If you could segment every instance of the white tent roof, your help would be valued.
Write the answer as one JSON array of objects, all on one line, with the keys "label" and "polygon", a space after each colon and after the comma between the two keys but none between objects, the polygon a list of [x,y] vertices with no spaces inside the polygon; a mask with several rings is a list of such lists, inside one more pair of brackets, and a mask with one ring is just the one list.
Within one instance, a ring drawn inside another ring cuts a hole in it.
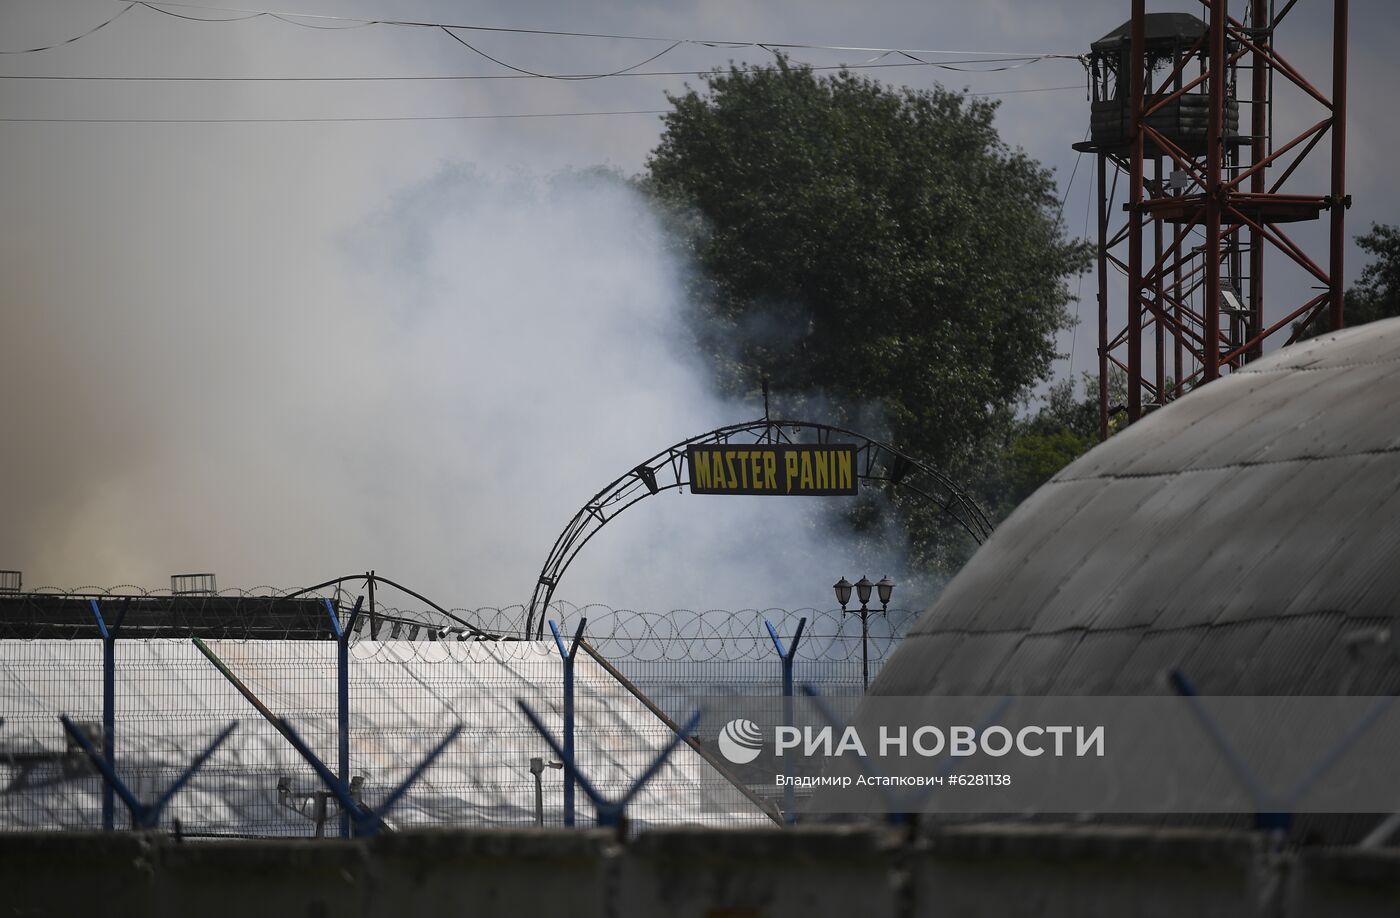
[{"label": "white tent roof", "polygon": [[[364,778],[363,799],[374,807],[457,722],[464,731],[388,816],[395,825],[533,825],[536,811],[531,757],[554,758],[517,708],[517,699],[525,700],[557,735],[562,735],[562,664],[552,644],[529,642],[359,642],[350,647],[350,773]],[[116,643],[116,744],[118,772],[142,800],[151,801],[228,722],[237,718],[240,727],[166,811],[188,834],[305,835],[314,833],[314,795],[324,788],[292,747],[188,640],[152,639]],[[6,829],[94,828],[100,825],[101,780],[72,756],[58,717],[100,726],[102,707],[101,643],[97,641],[0,641],[0,819]],[[269,709],[288,719],[301,737],[336,772],[336,645],[329,641],[210,641],[206,643]],[[576,745],[581,771],[605,793],[617,798],[674,735],[642,702],[582,651],[576,659]],[[767,817],[695,750],[683,744],[627,810],[633,824],[767,822]],[[545,824],[561,823],[563,770],[547,768],[542,776]],[[580,788],[575,804],[580,825],[593,822],[593,807]],[[127,825],[125,810],[118,801],[117,825]],[[284,777],[289,794],[279,796],[278,783]]]}]

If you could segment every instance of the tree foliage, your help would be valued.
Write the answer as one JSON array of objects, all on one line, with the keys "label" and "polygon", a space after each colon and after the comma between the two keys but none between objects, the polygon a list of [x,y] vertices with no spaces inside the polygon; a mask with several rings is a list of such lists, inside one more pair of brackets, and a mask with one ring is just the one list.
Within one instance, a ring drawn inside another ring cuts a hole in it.
[{"label": "tree foliage", "polygon": [[[1099,436],[1099,411],[1098,376],[1087,372],[1082,375],[1082,390],[1076,394],[1073,380],[1066,379],[1054,383],[1044,395],[1036,412],[1017,419],[1007,429],[1005,442],[999,451],[999,470],[988,498],[998,515],[1005,515],[1063,468],[1097,444]],[[1127,401],[1127,376],[1122,370],[1111,366],[1109,380],[1110,404],[1121,405]],[[1114,411],[1110,417],[1109,428],[1110,437],[1126,422],[1126,411]]]},{"label": "tree foliage", "polygon": [[823,77],[781,61],[778,69],[721,71],[708,76],[706,88],[673,96],[662,139],[648,161],[646,184],[681,215],[696,272],[697,334],[723,392],[732,396],[754,393],[761,373],[771,377],[776,411],[804,412],[883,433],[901,448],[964,477],[986,469],[985,460],[1027,393],[1051,369],[1055,333],[1067,325],[1068,277],[1087,267],[1087,249],[1063,237],[1053,179],[1047,170],[1001,141],[992,122],[996,104],[945,90],[897,90],[848,72]]},{"label": "tree foliage", "polygon": [[[1363,270],[1357,283],[1345,291],[1343,301],[1344,325],[1350,327],[1400,315],[1400,227],[1384,224],[1372,224],[1369,232],[1356,238],[1357,245],[1372,256],[1372,260]],[[1299,339],[1310,338],[1327,331],[1329,327],[1328,315],[1320,315],[1299,332]]]}]

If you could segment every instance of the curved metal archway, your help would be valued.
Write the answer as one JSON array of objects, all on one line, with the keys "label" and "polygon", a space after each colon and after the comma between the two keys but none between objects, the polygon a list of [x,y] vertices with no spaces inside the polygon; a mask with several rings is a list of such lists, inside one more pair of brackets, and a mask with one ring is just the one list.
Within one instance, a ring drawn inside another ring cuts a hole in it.
[{"label": "curved metal archway", "polygon": [[[527,610],[524,633],[528,639],[533,629],[537,640],[543,637],[544,618],[554,592],[565,571],[587,542],[607,523],[629,507],[648,496],[689,485],[686,468],[686,452],[689,445],[739,443],[855,443],[857,455],[857,475],[860,480],[898,486],[926,499],[954,517],[979,545],[991,533],[992,523],[972,498],[940,472],[889,445],[844,428],[814,422],[764,419],[718,428],[670,446],[607,485],[578,511],[554,543],[540,574]],[[815,436],[815,440],[798,440],[802,435]]]}]

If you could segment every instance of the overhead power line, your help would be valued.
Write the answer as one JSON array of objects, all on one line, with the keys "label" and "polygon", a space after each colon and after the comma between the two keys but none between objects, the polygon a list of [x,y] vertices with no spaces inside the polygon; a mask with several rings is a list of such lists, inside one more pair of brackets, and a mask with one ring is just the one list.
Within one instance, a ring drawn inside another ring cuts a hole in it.
[{"label": "overhead power line", "polygon": [[159,13],[176,18],[197,22],[236,22],[265,17],[273,18],[296,26],[330,31],[355,29],[378,24],[373,21],[357,21],[345,26],[319,26],[296,21],[286,16],[270,12],[253,11],[248,13],[224,18],[211,18],[186,15],[163,8],[168,5],[179,6],[183,4],[163,4],[141,3],[145,7]]},{"label": "overhead power line", "polygon": [[474,46],[447,27],[443,27],[441,31],[460,44],[485,59],[522,75],[543,79],[584,81],[624,75],[658,59],[679,47],[683,43],[677,40],[660,51],[632,65],[611,72],[585,75],[569,75],[547,74],[518,67],[485,52]]},{"label": "overhead power line", "polygon": [[[910,49],[786,42],[738,41],[492,26],[394,19],[354,19],[347,17],[173,2],[157,3],[134,0],[109,19],[78,35],[41,47],[7,50],[0,53],[19,54],[50,50],[87,37],[139,6],[154,12],[188,21],[206,23],[225,23],[269,17],[294,26],[330,30],[338,30],[378,25],[434,29],[441,32],[481,57],[520,75],[534,78],[576,81],[599,79],[627,75],[685,45],[730,49],[757,48],[774,54],[795,50],[820,50],[876,54],[865,64],[872,64],[890,55],[900,55],[917,64],[962,72],[992,72],[1016,69],[1048,59],[1082,60],[1080,55],[1055,52],[989,52],[937,49]],[[666,43],[666,47],[633,64],[607,72],[587,74],[550,74],[515,65],[485,51],[460,36],[457,32],[503,33]],[[928,61],[918,55],[981,55],[995,60],[958,62]],[[212,18],[176,12],[171,8],[233,13],[233,16]],[[989,68],[970,68],[960,64],[985,62],[999,64]],[[343,23],[336,26],[316,25],[317,21]]]},{"label": "overhead power line", "polygon": [[1084,90],[1084,85],[1073,84],[1047,87],[1034,87],[997,91],[975,92],[968,92],[970,96],[995,96],[1073,90]]},{"label": "overhead power line", "polygon": [[146,5],[136,2],[130,2],[113,16],[81,33],[65,39],[44,46],[16,49],[0,49],[0,54],[24,54],[45,51],[76,42],[93,34],[109,25],[129,12],[135,7]]},{"label": "overhead power line", "polygon": [[1069,57],[1078,60],[1081,55],[1047,51],[983,51],[905,48],[762,41],[706,39],[671,35],[648,35],[492,26],[434,21],[394,19],[367,19],[319,14],[311,14],[241,7],[175,2],[146,2],[138,0],[139,4],[153,9],[169,7],[244,14],[297,20],[289,24],[307,26],[302,20],[311,20],[376,25],[551,36],[690,44],[735,49],[748,47],[845,51],[872,53],[897,53],[1000,56],[1027,58]]},{"label": "overhead power line", "polygon": [[[494,74],[445,75],[309,76],[276,76],[256,77],[234,76],[64,75],[32,74],[0,74],[0,80],[32,81],[115,82],[284,82],[397,82],[534,80],[538,77],[520,73]],[[914,61],[902,61],[890,63],[823,65],[802,65],[804,69],[818,72],[846,70],[858,71],[907,68],[926,68],[931,64]],[[632,71],[615,75],[629,77],[651,77],[708,76],[716,71],[710,70],[670,70]],[[752,65],[735,68],[743,73],[776,72],[780,67]],[[940,63],[949,65],[954,64],[995,62],[1005,59],[991,58],[974,58]],[[1054,89],[1078,87],[1044,87],[1003,91],[1008,93],[1044,91]],[[562,78],[587,76],[590,74],[561,74]]]}]

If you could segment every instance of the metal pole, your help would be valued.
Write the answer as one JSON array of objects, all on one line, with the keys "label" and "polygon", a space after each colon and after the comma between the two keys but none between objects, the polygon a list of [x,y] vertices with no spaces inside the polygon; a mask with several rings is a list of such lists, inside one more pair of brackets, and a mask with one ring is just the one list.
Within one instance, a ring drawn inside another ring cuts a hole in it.
[{"label": "metal pole", "polygon": [[[324,837],[325,824],[328,816],[328,801],[332,794],[327,791],[316,792],[313,816],[315,827],[315,837],[320,838]],[[342,814],[342,822],[346,815]],[[342,829],[342,838],[344,834]]]},{"label": "metal pole", "polygon": [[862,660],[863,688],[868,691],[869,682],[868,671],[868,632],[867,619],[868,611],[867,607],[863,602],[861,610],[862,648]]},{"label": "metal pole", "polygon": [[[571,654],[564,657],[564,675],[563,698],[564,708],[563,741],[564,749],[570,761],[575,761],[575,736],[574,660]],[[564,776],[564,826],[569,827],[575,826],[575,776],[571,768]]]},{"label": "metal pole", "polygon": [[232,722],[209,746],[194,759],[160,797],[150,804],[143,804],[110,766],[105,758],[93,745],[89,737],[65,715],[60,715],[60,721],[65,731],[101,773],[106,783],[121,798],[129,810],[133,829],[143,830],[154,829],[166,807],[172,799],[236,729],[237,721]]},{"label": "metal pole", "polygon": [[[342,634],[337,638],[338,692],[338,760],[340,780],[348,785],[350,778],[349,718],[349,697],[348,684],[349,674],[348,651],[348,634]],[[342,838],[348,838],[350,834],[350,813],[342,810],[340,818],[340,833]]]},{"label": "metal pole", "polygon": [[[1154,270],[1154,295],[1156,307],[1154,314],[1155,370],[1156,403],[1160,406],[1166,403],[1165,388],[1165,336],[1166,328],[1162,318],[1166,311],[1163,297],[1164,289],[1164,269],[1159,267]],[[1163,223],[1161,219],[1153,218],[1154,240],[1154,265],[1161,265],[1164,248]],[[1165,197],[1162,156],[1154,156],[1154,177],[1156,184],[1153,196],[1157,198]]]},{"label": "metal pole", "polygon": [[1183,302],[1185,298],[1182,282],[1182,265],[1183,261],[1182,248],[1184,244],[1183,237],[1186,231],[1179,225],[1174,228],[1174,242],[1177,253],[1173,259],[1173,283],[1172,287],[1174,300],[1173,310],[1176,326],[1174,337],[1174,373],[1173,398],[1177,398],[1184,394],[1184,383],[1185,377],[1184,351],[1185,343]]},{"label": "metal pole", "polygon": [[1108,315],[1107,240],[1110,202],[1108,198],[1107,173],[1107,155],[1101,152],[1097,156],[1097,176],[1099,192],[1098,223],[1098,293],[1099,325],[1098,356],[1099,378],[1098,382],[1099,398],[1099,436],[1101,442],[1107,439],[1109,432],[1109,371],[1108,348]]},{"label": "metal pole", "polygon": [[[587,622],[585,618],[580,620],[571,647],[566,649],[557,623],[550,618],[549,625],[563,663],[563,746],[567,763],[574,763],[575,747],[574,742],[575,720],[574,661]],[[570,765],[565,769],[564,784],[564,826],[569,827],[575,826],[575,798],[576,776],[575,769]]]},{"label": "metal pole", "polygon": [[[104,675],[103,698],[103,753],[105,759],[115,772],[115,732],[114,717],[115,695],[115,640],[108,636],[103,638],[103,657]],[[104,787],[102,808],[103,828],[107,831],[114,830],[114,794],[111,786],[107,783]]]},{"label": "metal pole", "polygon": [[[1264,55],[1253,53],[1251,60],[1252,69],[1251,154],[1251,167],[1268,156],[1268,119],[1269,65]],[[1251,226],[1248,233],[1249,255],[1249,328],[1246,334],[1251,337],[1263,330],[1264,270],[1264,238],[1257,228]],[[1267,0],[1253,0],[1251,7],[1251,24],[1254,29],[1254,41],[1262,47],[1270,47],[1272,35],[1267,29],[1270,25]],[[1265,169],[1259,169],[1250,178],[1250,192],[1262,196],[1267,191]],[[1252,361],[1262,356],[1263,344],[1261,340],[1247,353],[1247,360]]]},{"label": "metal pole", "polygon": [[376,577],[375,572],[372,570],[367,573],[371,639],[377,641],[380,625],[378,617],[375,596]]},{"label": "metal pole", "polygon": [[[103,757],[111,771],[115,774],[115,757],[114,753],[115,739],[114,714],[115,702],[115,639],[102,617],[97,599],[89,599],[90,608],[97,625],[103,646]],[[114,827],[114,790],[111,782],[104,782],[102,801],[102,826],[105,831],[112,831]]]},{"label": "metal pole", "polygon": [[688,740],[700,719],[702,712],[698,710],[694,712],[663,751],[657,755],[621,798],[610,800],[603,797],[593,785],[577,768],[577,763],[568,760],[563,749],[525,701],[518,699],[516,703],[532,727],[555,754],[567,760],[563,762],[566,770],[575,772],[578,776],[579,785],[596,807],[598,826],[624,827],[626,808],[642,789],[659,771],[676,747]]},{"label": "metal pole", "polygon": [[[1184,394],[1185,371],[1184,366],[1184,353],[1186,344],[1184,304],[1187,298],[1182,283],[1182,267],[1187,249],[1184,238],[1187,233],[1184,222],[1173,226],[1173,275],[1171,288],[1172,292],[1174,325],[1173,334],[1173,377],[1172,398],[1177,398]],[[1173,83],[1173,91],[1182,90],[1185,61],[1182,61]],[[1185,187],[1176,191],[1176,196],[1180,198],[1185,192]]]},{"label": "metal pole", "polygon": [[[780,658],[782,672],[783,710],[783,726],[794,727],[793,681],[793,665],[791,657],[786,655]],[[792,779],[792,766],[785,757],[784,773],[786,778],[784,792],[784,811],[783,815],[785,824],[794,824],[796,820],[796,809],[795,792]]]},{"label": "metal pole", "polygon": [[544,765],[542,757],[535,757],[530,760],[530,770],[534,778],[535,800],[535,823],[537,827],[543,827],[543,815],[544,807],[543,803],[542,776]]},{"label": "metal pole", "polygon": [[1224,113],[1227,74],[1225,60],[1226,0],[1215,0],[1211,6],[1209,30],[1209,74],[1207,157],[1205,199],[1206,257],[1203,314],[1205,322],[1204,335],[1204,363],[1203,382],[1207,383],[1219,378],[1220,344],[1221,249],[1222,196],[1225,192],[1222,180],[1224,137]]},{"label": "metal pole", "polygon": [[1335,0],[1334,15],[1333,85],[1332,89],[1330,254],[1329,265],[1331,324],[1333,330],[1341,329],[1344,324],[1344,217],[1346,206],[1345,179],[1347,79],[1348,0]]},{"label": "metal pole", "polygon": [[[339,780],[348,787],[350,764],[349,737],[348,646],[348,632],[341,627],[335,605],[330,599],[325,599],[325,605],[329,618],[332,634],[337,644],[337,727]],[[351,830],[351,814],[342,806],[339,820],[341,838],[349,838]]]},{"label": "metal pole", "polygon": [[[780,660],[782,676],[783,706],[784,726],[790,727],[794,726],[793,682],[793,670],[795,655],[800,642],[806,621],[805,617],[800,619],[793,636],[791,646],[785,649],[773,625],[769,621],[764,622]],[[796,823],[796,807],[791,770],[790,758],[785,757],[784,771],[786,779],[784,787],[784,822],[788,824]]]},{"label": "metal pole", "polygon": [[[690,736],[686,742],[693,750],[738,791],[762,810],[769,819],[778,824],[782,823],[781,815],[773,801],[758,796],[750,788],[731,773],[729,763],[714,751]],[[580,646],[609,676],[625,689],[654,716],[674,734],[682,733],[682,727],[677,723],[649,697],[643,693],[621,672],[586,641],[581,641]]]},{"label": "metal pole", "polygon": [[1145,145],[1139,117],[1144,109],[1145,29],[1145,0],[1133,0],[1129,64],[1130,71],[1129,114],[1130,144],[1129,270],[1128,285],[1128,423],[1135,423],[1141,416],[1142,343],[1142,233],[1143,174]]}]

